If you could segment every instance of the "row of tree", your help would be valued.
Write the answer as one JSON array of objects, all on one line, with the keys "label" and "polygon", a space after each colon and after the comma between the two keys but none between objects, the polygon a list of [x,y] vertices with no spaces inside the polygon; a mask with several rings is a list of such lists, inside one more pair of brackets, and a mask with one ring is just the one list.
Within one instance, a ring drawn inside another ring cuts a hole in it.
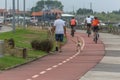
[{"label": "row of tree", "polygon": [[58,9],[63,10],[63,6],[61,2],[56,0],[57,1],[49,0],[44,1],[46,0],[43,0],[39,1],[35,4],[37,5],[31,8],[31,12],[35,12],[44,10],[48,10],[57,8]]},{"label": "row of tree", "polygon": [[[105,21],[110,20],[116,21],[120,20],[120,15],[119,17],[120,13],[120,10],[111,12],[106,12],[108,13],[104,12],[94,12],[92,9],[80,8],[75,12],[76,15],[91,15],[98,16],[100,19]],[[62,3],[60,1],[54,0],[41,0],[39,1],[35,4],[37,5],[31,8],[31,12],[35,12],[44,10],[48,10],[48,11],[52,9],[58,9],[63,10],[63,6],[64,7]],[[73,13],[72,11],[68,13]]]},{"label": "row of tree", "polygon": [[[39,1],[35,4],[37,5],[31,8],[31,12],[35,12],[45,10],[58,9],[63,10],[63,6],[64,7],[62,3],[60,1],[54,0],[43,0]],[[93,10],[92,9],[80,8],[74,13],[79,14],[91,14],[96,13],[98,12],[93,12]],[[116,11],[112,11],[111,13],[118,14],[120,14],[120,10]],[[103,14],[107,14],[105,12],[101,12]]]}]

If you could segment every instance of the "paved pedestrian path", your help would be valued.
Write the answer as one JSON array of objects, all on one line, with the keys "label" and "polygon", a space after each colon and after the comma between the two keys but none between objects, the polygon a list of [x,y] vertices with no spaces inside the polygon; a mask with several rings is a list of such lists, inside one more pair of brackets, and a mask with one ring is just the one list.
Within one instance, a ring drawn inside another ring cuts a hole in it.
[{"label": "paved pedestrian path", "polygon": [[[57,54],[47,56],[37,60],[37,61],[32,62],[27,64],[28,65],[21,66],[10,70],[4,71],[0,73],[0,80],[77,80],[81,77],[87,72],[93,68],[101,61],[104,56],[104,50],[105,48],[103,42],[99,40],[98,44],[95,44],[92,39],[93,38],[88,38],[86,34],[85,33],[81,33],[77,32],[75,35],[75,37],[71,37],[69,33],[68,34],[68,39],[67,44],[62,47],[63,51],[62,53],[55,53]],[[76,52],[76,44],[70,39],[76,40],[77,38],[78,37],[82,37],[84,43],[83,50],[80,52]]]},{"label": "paved pedestrian path", "polygon": [[11,31],[13,29],[10,27],[4,26],[2,27],[1,28],[0,33],[5,32]]},{"label": "paved pedestrian path", "polygon": [[[105,46],[105,55],[101,62],[92,69],[86,73],[82,78],[81,76],[79,80],[120,80],[120,35],[115,35],[107,33],[100,33],[100,38],[103,42]],[[84,34],[84,31],[83,32]]]}]

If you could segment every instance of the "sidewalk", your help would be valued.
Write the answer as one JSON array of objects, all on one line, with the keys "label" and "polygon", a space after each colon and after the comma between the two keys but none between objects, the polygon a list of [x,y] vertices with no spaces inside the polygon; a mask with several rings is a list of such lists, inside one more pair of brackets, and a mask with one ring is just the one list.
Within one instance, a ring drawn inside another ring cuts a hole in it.
[{"label": "sidewalk", "polygon": [[100,39],[102,40],[105,45],[105,52],[106,52],[104,57],[100,63],[94,68],[89,71],[81,78],[78,80],[120,80],[120,36],[106,33],[100,33]]},{"label": "sidewalk", "polygon": [[2,25],[0,32],[0,33],[5,32],[11,31],[13,29],[11,27],[3,26]]}]

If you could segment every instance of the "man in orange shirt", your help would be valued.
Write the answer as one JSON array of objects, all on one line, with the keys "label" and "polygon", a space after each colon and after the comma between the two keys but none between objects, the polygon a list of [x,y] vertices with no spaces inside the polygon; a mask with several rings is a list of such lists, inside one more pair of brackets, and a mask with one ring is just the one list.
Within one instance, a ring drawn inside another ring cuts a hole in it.
[{"label": "man in orange shirt", "polygon": [[93,32],[94,34],[92,35],[95,35],[95,32],[98,32],[99,28],[99,23],[100,23],[97,17],[94,17],[94,19],[92,21]]},{"label": "man in orange shirt", "polygon": [[74,33],[76,29],[75,30],[77,22],[75,18],[73,16],[71,20],[70,20],[71,32],[72,37],[74,37]]}]

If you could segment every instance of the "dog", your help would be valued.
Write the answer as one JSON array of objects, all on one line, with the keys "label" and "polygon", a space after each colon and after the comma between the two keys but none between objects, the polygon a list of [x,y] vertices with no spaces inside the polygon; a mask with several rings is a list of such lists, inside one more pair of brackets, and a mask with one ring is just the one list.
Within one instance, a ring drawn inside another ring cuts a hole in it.
[{"label": "dog", "polygon": [[77,41],[72,40],[76,45],[76,51],[80,51],[79,50],[81,51],[81,48],[83,44],[83,42],[80,37],[79,40],[77,36]]}]

